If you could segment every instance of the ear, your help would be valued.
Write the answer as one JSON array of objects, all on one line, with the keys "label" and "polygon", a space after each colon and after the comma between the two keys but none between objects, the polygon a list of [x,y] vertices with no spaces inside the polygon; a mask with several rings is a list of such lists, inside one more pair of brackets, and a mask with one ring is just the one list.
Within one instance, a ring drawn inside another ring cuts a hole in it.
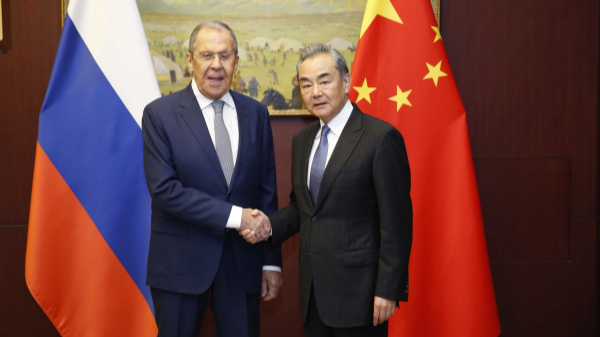
[{"label": "ear", "polygon": [[192,73],[193,69],[193,59],[191,53],[187,52],[186,55],[186,59],[190,73]]},{"label": "ear", "polygon": [[344,90],[345,94],[348,95],[349,95],[350,86],[351,82],[351,76],[350,74],[346,74],[343,80]]},{"label": "ear", "polygon": [[239,55],[236,55],[234,70],[234,72],[236,72],[238,64],[239,64]]}]

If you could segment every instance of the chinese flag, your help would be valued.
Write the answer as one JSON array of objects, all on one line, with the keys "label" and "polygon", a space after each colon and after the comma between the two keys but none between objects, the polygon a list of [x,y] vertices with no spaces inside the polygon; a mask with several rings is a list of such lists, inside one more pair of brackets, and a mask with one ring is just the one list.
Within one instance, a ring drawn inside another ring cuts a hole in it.
[{"label": "chinese flag", "polygon": [[386,121],[397,127],[404,137],[411,167],[414,220],[413,244],[409,268],[409,301],[402,304],[390,321],[389,336],[498,336],[501,330],[489,264],[479,199],[468,134],[466,114],[457,89],[443,45],[442,39],[429,0],[368,0],[353,67],[350,99],[358,104],[362,111]]}]

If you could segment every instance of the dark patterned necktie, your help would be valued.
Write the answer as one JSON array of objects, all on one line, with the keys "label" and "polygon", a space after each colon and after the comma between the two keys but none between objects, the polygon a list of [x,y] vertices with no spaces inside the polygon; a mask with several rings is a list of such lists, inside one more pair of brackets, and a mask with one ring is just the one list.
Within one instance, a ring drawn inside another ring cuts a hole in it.
[{"label": "dark patterned necktie", "polygon": [[313,158],[311,170],[309,189],[310,189],[310,194],[312,198],[313,204],[316,204],[317,199],[320,186],[325,167],[327,157],[328,149],[328,141],[327,136],[330,130],[327,125],[324,125],[321,130],[320,142]]}]

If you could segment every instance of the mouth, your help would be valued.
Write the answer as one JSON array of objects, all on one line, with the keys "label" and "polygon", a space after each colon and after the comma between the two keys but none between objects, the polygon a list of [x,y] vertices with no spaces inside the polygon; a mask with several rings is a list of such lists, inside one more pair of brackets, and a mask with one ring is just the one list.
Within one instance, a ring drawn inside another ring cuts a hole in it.
[{"label": "mouth", "polygon": [[210,76],[207,78],[209,83],[212,85],[219,85],[224,82],[225,78],[221,76]]},{"label": "mouth", "polygon": [[324,106],[328,103],[324,102],[319,102],[321,103],[315,103],[313,106],[313,108],[319,108]]}]

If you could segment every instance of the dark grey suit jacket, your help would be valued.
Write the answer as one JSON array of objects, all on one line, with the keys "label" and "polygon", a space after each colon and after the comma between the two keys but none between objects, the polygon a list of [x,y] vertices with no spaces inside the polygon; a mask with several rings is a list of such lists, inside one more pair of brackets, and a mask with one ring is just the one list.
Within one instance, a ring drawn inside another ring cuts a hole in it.
[{"label": "dark grey suit jacket", "polygon": [[355,106],[341,135],[324,172],[316,204],[312,203],[307,184],[308,161],[315,136],[320,126],[318,122],[309,125],[294,136],[292,144],[292,188],[289,205],[269,217],[273,225],[272,244],[277,245],[299,232],[300,236],[300,297],[302,320],[306,320],[310,291],[312,282],[319,315],[325,324],[332,327],[352,327],[372,324],[374,296],[405,302],[408,298],[408,264],[412,241],[412,204],[410,196],[410,170],[403,138],[397,129],[384,121],[364,114]]}]

